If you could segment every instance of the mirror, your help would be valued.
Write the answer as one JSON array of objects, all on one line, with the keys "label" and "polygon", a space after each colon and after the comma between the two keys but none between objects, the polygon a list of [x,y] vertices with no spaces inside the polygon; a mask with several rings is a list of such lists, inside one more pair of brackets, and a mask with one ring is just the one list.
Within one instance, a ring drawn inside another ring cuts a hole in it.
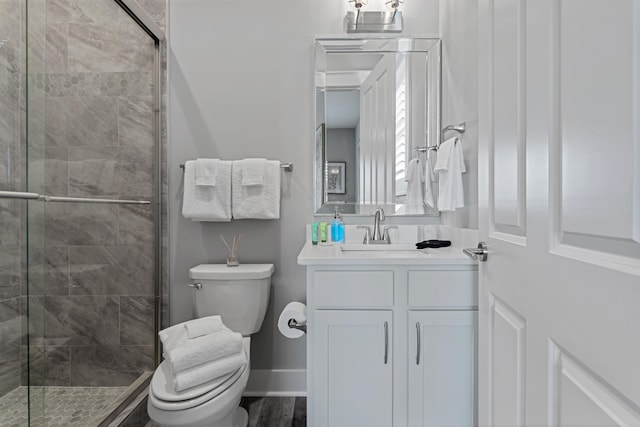
[{"label": "mirror", "polygon": [[[435,151],[427,148],[439,145],[440,130],[441,64],[441,41],[436,38],[328,38],[315,40],[315,156],[314,165],[316,214],[333,214],[336,205],[344,215],[370,215],[375,207],[382,206],[388,215],[438,215],[437,207],[415,202],[416,188],[407,173],[409,161],[416,157],[421,171],[426,171],[425,162],[435,163]],[[438,189],[436,183],[427,178],[420,186],[424,196],[428,183],[435,193]]]}]

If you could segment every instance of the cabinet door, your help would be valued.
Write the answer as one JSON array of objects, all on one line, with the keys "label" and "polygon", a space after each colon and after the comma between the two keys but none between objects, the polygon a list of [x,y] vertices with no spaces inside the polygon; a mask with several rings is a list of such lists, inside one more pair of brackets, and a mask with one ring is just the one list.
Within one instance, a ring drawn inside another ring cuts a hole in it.
[{"label": "cabinet door", "polygon": [[409,311],[409,318],[409,403],[409,425],[431,427],[468,427],[476,425],[476,398],[475,393],[476,361],[477,313],[473,311]]},{"label": "cabinet door", "polygon": [[315,387],[314,394],[315,421],[312,425],[319,427],[392,427],[392,315],[391,311],[325,310],[315,310],[314,315],[315,347],[315,364],[314,368]]}]

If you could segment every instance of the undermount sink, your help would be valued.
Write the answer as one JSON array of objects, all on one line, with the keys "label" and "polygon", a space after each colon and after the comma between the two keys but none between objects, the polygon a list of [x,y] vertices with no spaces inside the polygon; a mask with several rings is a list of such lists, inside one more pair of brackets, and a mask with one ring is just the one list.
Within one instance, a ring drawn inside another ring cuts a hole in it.
[{"label": "undermount sink", "polygon": [[373,244],[353,243],[351,244],[344,244],[340,245],[340,248],[343,252],[348,251],[411,251],[416,251],[416,247],[415,244],[408,243],[384,244]]}]

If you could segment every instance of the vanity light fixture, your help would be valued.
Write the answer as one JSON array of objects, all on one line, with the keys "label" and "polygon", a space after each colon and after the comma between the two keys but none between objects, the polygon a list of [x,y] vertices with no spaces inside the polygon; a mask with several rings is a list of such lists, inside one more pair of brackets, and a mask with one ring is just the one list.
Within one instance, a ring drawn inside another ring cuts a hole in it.
[{"label": "vanity light fixture", "polygon": [[402,32],[403,26],[402,12],[398,10],[400,6],[405,0],[385,0],[386,6],[392,10],[391,12],[383,11],[360,11],[367,4],[367,0],[348,0],[348,3],[352,5],[356,10],[356,12],[351,11],[347,12],[345,19],[347,33],[373,33]]}]

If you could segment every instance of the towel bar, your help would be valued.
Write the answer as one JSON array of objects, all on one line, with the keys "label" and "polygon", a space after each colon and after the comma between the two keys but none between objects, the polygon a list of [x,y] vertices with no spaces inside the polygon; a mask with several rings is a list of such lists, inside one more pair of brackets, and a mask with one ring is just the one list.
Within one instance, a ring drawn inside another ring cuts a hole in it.
[{"label": "towel bar", "polygon": [[[281,163],[280,167],[285,171],[288,172],[292,172],[293,170],[293,163],[289,162],[287,163]],[[180,164],[179,167],[184,170],[185,166],[184,164]]]}]

